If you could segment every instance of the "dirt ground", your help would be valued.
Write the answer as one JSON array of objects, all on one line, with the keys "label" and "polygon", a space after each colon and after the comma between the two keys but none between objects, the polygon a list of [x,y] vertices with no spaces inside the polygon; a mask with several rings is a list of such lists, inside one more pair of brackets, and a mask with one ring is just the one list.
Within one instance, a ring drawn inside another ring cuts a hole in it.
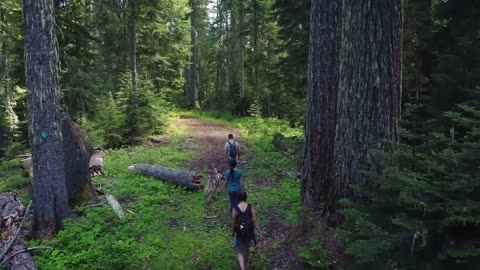
[{"label": "dirt ground", "polygon": [[[228,167],[224,146],[230,133],[234,134],[236,140],[240,145],[242,149],[240,158],[245,155],[246,145],[239,131],[219,124],[209,122],[196,118],[184,116],[177,120],[177,125],[182,126],[187,126],[187,143],[199,153],[199,158],[191,163],[185,164],[190,168],[199,170],[208,167],[209,169],[216,168],[223,173]],[[265,237],[258,247],[260,251],[268,256],[270,263],[269,269],[281,270],[285,269],[307,269],[300,261],[298,255],[298,247],[306,243],[301,235],[303,230],[296,228],[283,225],[279,219],[275,217],[270,217],[270,222],[264,233]],[[262,181],[260,178],[256,181]],[[268,185],[268,181],[264,184]]]},{"label": "dirt ground", "polygon": [[227,171],[228,163],[224,146],[228,139],[228,134],[233,134],[235,139],[240,145],[243,153],[244,145],[243,140],[240,133],[236,130],[223,125],[209,122],[196,118],[183,116],[178,119],[176,124],[180,126],[187,126],[187,133],[186,137],[188,141],[192,141],[199,156],[198,159],[188,164],[188,166],[194,169],[202,169],[206,167],[210,169],[215,168],[221,172]]}]

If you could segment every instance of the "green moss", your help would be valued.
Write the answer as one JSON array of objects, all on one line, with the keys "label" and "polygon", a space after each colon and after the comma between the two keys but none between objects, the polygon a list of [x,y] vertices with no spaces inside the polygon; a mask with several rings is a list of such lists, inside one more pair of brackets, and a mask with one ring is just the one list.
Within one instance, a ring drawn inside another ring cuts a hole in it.
[{"label": "green moss", "polygon": [[[95,183],[100,184],[108,194],[112,194],[118,199],[126,214],[125,220],[120,220],[108,205],[95,208],[83,207],[82,212],[86,215],[66,221],[66,227],[53,239],[40,243],[34,241],[31,245],[41,244],[53,246],[57,249],[51,253],[40,253],[35,259],[40,269],[226,269],[235,269],[237,262],[232,249],[232,240],[229,233],[230,223],[228,210],[228,198],[224,195],[214,201],[207,204],[205,195],[201,192],[189,192],[177,187],[128,171],[128,166],[141,162],[152,163],[175,167],[182,167],[182,163],[196,158],[196,153],[184,150],[185,129],[174,127],[168,131],[168,144],[157,148],[139,146],[105,152],[105,177],[94,178]],[[278,131],[293,132],[275,120],[265,120],[268,131],[261,127],[255,131],[249,130],[259,123],[249,119],[238,119],[234,121],[215,119],[210,116],[198,115],[204,119],[241,128],[249,150],[246,172],[246,187],[249,191],[252,203],[257,207],[263,227],[268,224],[268,219],[273,215],[281,216],[285,223],[298,223],[297,211],[300,205],[299,182],[279,175],[276,171],[281,168],[291,170],[298,169],[287,155],[277,152],[271,144],[273,134]],[[252,258],[255,269],[268,269],[268,256],[258,251]],[[219,215],[213,219],[204,219],[203,215]]]}]

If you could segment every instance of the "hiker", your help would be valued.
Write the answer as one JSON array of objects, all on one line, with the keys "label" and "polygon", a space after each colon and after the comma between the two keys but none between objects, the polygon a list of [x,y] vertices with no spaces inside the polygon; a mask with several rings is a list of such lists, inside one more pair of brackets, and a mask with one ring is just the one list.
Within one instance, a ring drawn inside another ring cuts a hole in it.
[{"label": "hiker", "polygon": [[231,159],[230,161],[229,159],[229,167],[230,169],[225,172],[225,178],[227,181],[227,189],[230,200],[230,212],[231,214],[233,208],[238,204],[237,197],[237,193],[241,191],[243,186],[243,172],[235,167],[237,167],[237,162],[235,159]]},{"label": "hiker", "polygon": [[245,270],[248,266],[249,250],[252,240],[256,246],[257,241],[255,234],[255,228],[258,233],[259,239],[263,237],[259,225],[255,210],[251,205],[247,203],[247,194],[244,190],[237,193],[238,206],[237,204],[232,211],[232,236],[234,236],[234,248],[236,252],[240,267],[241,270]]},{"label": "hiker", "polygon": [[240,147],[238,143],[234,139],[233,133],[228,135],[228,140],[225,145],[225,151],[227,155],[228,160],[234,159],[238,162],[239,161]]}]

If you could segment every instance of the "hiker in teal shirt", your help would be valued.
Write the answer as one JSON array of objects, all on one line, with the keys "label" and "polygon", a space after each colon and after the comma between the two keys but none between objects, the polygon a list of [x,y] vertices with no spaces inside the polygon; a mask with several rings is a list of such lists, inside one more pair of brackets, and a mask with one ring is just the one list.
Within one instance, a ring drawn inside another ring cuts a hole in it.
[{"label": "hiker in teal shirt", "polygon": [[237,197],[237,193],[242,190],[243,190],[243,175],[242,171],[236,168],[238,162],[234,159],[230,159],[232,160],[229,160],[229,164],[230,170],[225,171],[225,177],[227,180],[227,189],[230,200],[230,212],[231,214],[233,208],[237,205],[238,205]]}]

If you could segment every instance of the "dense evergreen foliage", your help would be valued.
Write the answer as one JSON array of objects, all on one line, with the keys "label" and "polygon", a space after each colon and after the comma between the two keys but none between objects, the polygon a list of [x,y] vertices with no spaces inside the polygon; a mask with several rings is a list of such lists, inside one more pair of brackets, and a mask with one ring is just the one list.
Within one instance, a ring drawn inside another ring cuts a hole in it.
[{"label": "dense evergreen foliage", "polygon": [[456,112],[450,112],[445,115],[451,120],[452,125],[449,133],[441,133],[433,132],[421,137],[405,131],[403,138],[408,139],[415,137],[420,143],[414,147],[404,143],[391,145],[394,151],[389,153],[378,153],[378,157],[386,166],[381,174],[370,173],[370,178],[375,184],[373,189],[357,187],[371,196],[371,202],[365,205],[354,204],[350,201],[344,200],[346,222],[340,232],[340,238],[346,243],[347,253],[353,255],[355,266],[366,266],[370,269],[455,269],[460,267],[464,269],[475,269],[480,262],[480,219],[479,196],[480,192],[479,163],[480,146],[479,141],[480,114],[478,103],[460,106]]},{"label": "dense evergreen foliage", "polygon": [[[65,249],[52,254],[59,262],[53,262],[45,255],[37,260],[42,267],[91,269],[88,258],[102,255],[97,268],[143,267],[143,257],[153,254],[152,247],[165,248],[156,237],[144,237],[157,214],[157,209],[148,204],[158,200],[167,204],[182,198],[192,205],[203,196],[186,194],[182,191],[136,177],[142,188],[130,183],[112,184],[111,175],[128,182],[127,162],[162,162],[180,167],[180,163],[197,157],[190,152],[185,157],[183,151],[192,148],[183,130],[172,131],[172,112],[192,109],[194,117],[205,117],[196,110],[216,112],[224,120],[208,119],[239,128],[248,142],[252,156],[247,156],[246,171],[258,174],[262,179],[251,185],[256,202],[267,204],[258,208],[273,223],[308,226],[301,232],[301,257],[307,265],[320,269],[476,269],[480,263],[480,163],[480,0],[392,0],[388,2],[346,0],[133,0],[48,0],[54,3],[56,49],[60,105],[50,108],[69,113],[80,126],[88,149],[103,147],[113,160],[108,161],[107,177],[97,181],[146,218],[130,216],[133,225],[110,221],[112,214],[105,207],[89,213],[77,220],[68,221],[66,230],[50,242]],[[21,190],[21,197],[30,198],[30,180],[20,174],[22,154],[31,151],[29,121],[35,108],[28,107],[33,87],[27,87],[25,48],[24,7],[20,0],[0,0],[0,191]],[[197,257],[180,265],[187,267],[232,267],[232,261],[215,258],[215,247],[228,248],[227,239],[214,234],[226,232],[224,227],[206,232],[198,231],[200,242],[192,233],[178,234],[176,225],[162,232],[161,238],[172,232],[179,242],[175,248],[186,261],[195,244],[205,248],[205,258]],[[98,235],[106,235],[110,225],[119,227],[119,233],[110,235],[96,250],[85,251]],[[169,204],[159,229],[172,225],[166,220],[177,216],[176,207]],[[145,260],[150,263],[164,261],[172,268],[179,262],[163,254]],[[287,218],[281,212],[268,213],[280,200],[288,210]],[[343,249],[345,257],[331,259],[335,243]],[[107,255],[112,251],[133,255],[110,260]],[[205,205],[201,204],[190,213],[199,218]],[[80,231],[83,236],[79,248],[72,244]],[[297,177],[300,165],[304,168],[300,183],[290,179]],[[143,186],[153,189],[140,201]],[[305,211],[302,221],[299,215],[300,200]],[[187,221],[199,226],[206,225],[192,218]],[[261,193],[266,190],[276,195],[271,198]],[[74,255],[77,248],[84,249],[77,259]],[[85,226],[95,226],[93,232],[85,232]],[[146,242],[138,246],[134,243],[138,237]],[[150,149],[146,145],[162,146],[166,148]],[[212,246],[204,243],[213,236]],[[276,174],[288,175],[280,181]]]}]

